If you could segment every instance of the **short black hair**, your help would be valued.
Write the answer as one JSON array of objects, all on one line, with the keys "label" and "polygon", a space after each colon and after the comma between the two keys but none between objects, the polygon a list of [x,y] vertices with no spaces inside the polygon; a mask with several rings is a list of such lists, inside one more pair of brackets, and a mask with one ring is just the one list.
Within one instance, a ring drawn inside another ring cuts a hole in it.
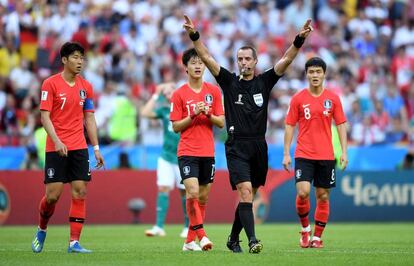
[{"label": "short black hair", "polygon": [[189,49],[185,51],[184,52],[182,57],[182,61],[183,65],[187,66],[189,61],[190,61],[191,58],[195,57],[199,57],[195,49],[196,48],[192,48],[190,49]]},{"label": "short black hair", "polygon": [[323,59],[322,59],[318,57],[312,57],[306,62],[305,67],[305,72],[307,72],[308,68],[311,67],[321,67],[323,69],[324,73],[326,72],[326,68],[327,68],[326,64]]},{"label": "short black hair", "polygon": [[252,52],[253,58],[256,59],[257,59],[257,52],[255,48],[253,46],[249,45],[247,45],[240,47],[239,50],[251,50]]},{"label": "short black hair", "polygon": [[84,54],[84,49],[79,43],[75,42],[67,42],[63,44],[60,50],[60,54],[61,58],[66,57],[66,58],[70,56],[73,53],[77,51],[79,51],[83,56]]}]

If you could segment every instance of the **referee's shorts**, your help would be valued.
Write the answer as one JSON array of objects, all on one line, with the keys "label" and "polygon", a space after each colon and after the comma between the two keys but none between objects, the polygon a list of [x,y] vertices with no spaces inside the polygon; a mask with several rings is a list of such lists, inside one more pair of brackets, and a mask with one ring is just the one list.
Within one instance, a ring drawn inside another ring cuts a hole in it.
[{"label": "referee's shorts", "polygon": [[229,137],[225,144],[227,164],[230,176],[230,182],[233,190],[236,190],[236,185],[243,182],[251,182],[254,189],[265,185],[268,168],[268,147],[265,138],[239,138]]}]

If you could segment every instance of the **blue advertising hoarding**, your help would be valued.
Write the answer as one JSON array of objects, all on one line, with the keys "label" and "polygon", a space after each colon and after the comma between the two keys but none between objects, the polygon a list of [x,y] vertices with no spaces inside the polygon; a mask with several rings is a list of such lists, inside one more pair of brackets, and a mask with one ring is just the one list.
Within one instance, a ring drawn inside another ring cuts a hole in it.
[{"label": "blue advertising hoarding", "polygon": [[[329,221],[414,221],[414,171],[346,171],[344,172],[338,171],[337,187],[331,190],[330,213]],[[295,188],[294,179],[292,178],[274,189],[269,196],[269,203],[267,213],[266,222],[285,222],[298,221],[295,208]],[[314,191],[312,188],[311,197],[311,210],[310,217],[312,221],[315,208],[315,200]]]}]

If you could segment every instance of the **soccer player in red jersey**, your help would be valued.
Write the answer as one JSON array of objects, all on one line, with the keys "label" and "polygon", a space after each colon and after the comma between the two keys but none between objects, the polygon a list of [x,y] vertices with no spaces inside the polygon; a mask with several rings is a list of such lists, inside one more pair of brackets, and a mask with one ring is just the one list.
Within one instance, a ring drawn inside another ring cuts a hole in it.
[{"label": "soccer player in red jersey", "polygon": [[[183,246],[183,251],[191,251],[210,250],[212,247],[212,243],[207,237],[203,225],[205,214],[205,210],[211,185],[213,181],[215,172],[214,146],[213,125],[220,127],[224,127],[224,113],[221,93],[218,87],[209,83],[203,81],[202,77],[205,69],[205,65],[199,57],[194,49],[190,49],[185,51],[182,57],[182,61],[188,76],[188,82],[176,90],[173,95],[171,102],[171,106],[170,119],[173,124],[173,130],[176,132],[181,132],[177,153],[179,166],[181,175],[186,191],[186,196],[187,200],[186,205],[187,212],[190,222],[190,226],[186,241]],[[200,247],[195,243],[196,237],[200,240]]]},{"label": "soccer player in red jersey", "polygon": [[[305,67],[306,76],[310,87],[300,91],[292,97],[285,122],[284,151],[283,166],[288,171],[291,164],[290,148],[294,133],[294,129],[297,123],[299,128],[295,153],[295,177],[297,194],[296,199],[296,208],[302,227],[300,242],[301,247],[323,248],[321,236],[328,221],[329,213],[329,200],[330,188],[335,187],[336,180],[334,152],[332,142],[331,124],[333,119],[336,124],[340,140],[342,151],[340,158],[341,168],[345,169],[348,163],[347,150],[346,118],[339,98],[336,94],[323,87],[326,70],[326,64],[321,58],[313,57],[306,62]],[[316,199],[315,222],[314,234],[311,241],[311,230],[308,216],[310,209],[310,185],[312,181],[315,188]]]},{"label": "soccer player in red jersey", "polygon": [[70,232],[70,240],[68,252],[83,253],[90,253],[91,251],[84,248],[79,244],[79,240],[86,214],[85,203],[87,184],[91,179],[89,168],[89,158],[86,140],[84,134],[84,124],[93,149],[97,163],[96,168],[104,167],[104,160],[99,150],[96,123],[94,115],[93,90],[92,85],[80,76],[84,61],[84,48],[77,43],[67,42],[61,47],[60,54],[64,67],[63,72],[53,75],[44,81],[41,90],[41,101],[40,105],[41,115],[41,122],[47,133],[45,171],[44,181],[46,189],[45,196],[41,199],[39,209],[39,226],[31,246],[34,253],[38,253],[42,251],[46,235],[47,224],[55,209],[56,204],[62,193],[65,183],[70,183],[72,198],[69,214]]}]

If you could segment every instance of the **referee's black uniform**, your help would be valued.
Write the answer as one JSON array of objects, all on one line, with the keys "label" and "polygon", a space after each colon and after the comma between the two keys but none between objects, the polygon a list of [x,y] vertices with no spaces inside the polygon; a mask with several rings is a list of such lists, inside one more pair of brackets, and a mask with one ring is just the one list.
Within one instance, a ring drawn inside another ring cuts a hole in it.
[{"label": "referee's black uniform", "polygon": [[226,69],[221,67],[218,76],[215,77],[223,92],[224,98],[225,116],[228,135],[228,139],[225,144],[228,169],[230,174],[230,180],[233,190],[236,190],[236,185],[242,182],[249,181],[252,183],[252,187],[256,188],[265,184],[268,167],[268,151],[265,136],[267,125],[268,104],[271,90],[280,78],[272,68],[256,76],[251,80],[244,80],[239,78],[235,73],[231,73]]}]

